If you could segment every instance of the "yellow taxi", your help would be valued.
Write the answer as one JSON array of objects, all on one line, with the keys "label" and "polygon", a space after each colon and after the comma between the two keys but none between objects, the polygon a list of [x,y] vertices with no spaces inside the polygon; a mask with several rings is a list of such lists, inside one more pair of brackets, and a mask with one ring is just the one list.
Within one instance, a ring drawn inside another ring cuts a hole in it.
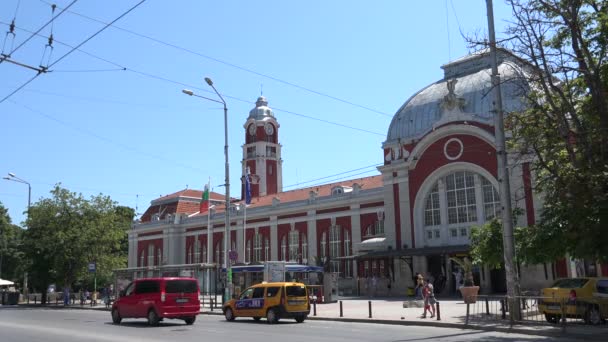
[{"label": "yellow taxi", "polygon": [[251,317],[257,321],[264,317],[266,318],[268,323],[271,324],[278,322],[280,318],[293,318],[299,323],[303,322],[310,313],[310,304],[308,295],[306,285],[302,283],[290,282],[265,282],[250,287],[244,290],[237,298],[229,300],[224,304],[222,309],[227,321],[232,321],[237,317]]},{"label": "yellow taxi", "polygon": [[605,321],[608,317],[608,277],[603,277],[599,278],[595,277],[581,277],[579,278],[566,278],[557,280],[552,286],[541,290],[541,299],[539,302],[539,312],[545,315],[546,320],[551,323],[557,323],[562,316],[570,318],[581,318],[588,324],[599,324]]}]

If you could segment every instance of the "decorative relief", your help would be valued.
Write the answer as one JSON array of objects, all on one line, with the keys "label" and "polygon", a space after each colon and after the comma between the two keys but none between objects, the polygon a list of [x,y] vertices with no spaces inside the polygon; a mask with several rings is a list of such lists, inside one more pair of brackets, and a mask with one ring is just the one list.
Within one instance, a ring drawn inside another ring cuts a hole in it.
[{"label": "decorative relief", "polygon": [[448,94],[444,97],[441,105],[443,109],[449,111],[458,110],[463,111],[465,104],[465,99],[458,96],[455,92],[455,87],[458,80],[456,79],[451,79],[447,82]]}]

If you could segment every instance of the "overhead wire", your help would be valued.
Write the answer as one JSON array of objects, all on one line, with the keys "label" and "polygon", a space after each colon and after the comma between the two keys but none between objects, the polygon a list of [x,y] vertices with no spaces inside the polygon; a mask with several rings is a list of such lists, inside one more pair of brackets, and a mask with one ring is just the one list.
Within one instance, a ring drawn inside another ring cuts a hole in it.
[{"label": "overhead wire", "polygon": [[[111,69],[106,71],[128,71],[139,75],[158,80],[209,93],[214,93],[207,89],[189,84],[146,72],[127,67],[113,61],[98,56],[80,49],[77,49],[80,52],[84,53],[89,56],[103,61],[118,67],[117,69]],[[275,111],[289,114],[329,124],[336,126],[376,135],[381,136],[385,136],[385,134],[351,126],[340,123],[318,118],[304,114],[281,108],[273,107]],[[251,101],[240,98],[231,95],[221,94],[226,97],[244,103],[251,104]],[[56,40],[54,41],[71,49],[76,50],[72,45]],[[32,32],[23,28],[19,27],[17,28],[26,32]],[[9,24],[0,20],[0,24],[8,25]],[[55,70],[48,70],[48,72],[55,72]],[[74,73],[79,71],[70,71]],[[92,71],[83,71],[87,73]]]},{"label": "overhead wire", "polygon": [[0,63],[1,63],[8,57],[9,57],[15,52],[23,46],[30,40],[37,35],[47,26],[69,9],[71,6],[75,4],[78,0],[73,0],[69,5],[61,10],[61,12],[54,16],[45,24],[36,31],[30,35],[27,39],[20,44],[9,53],[5,56],[0,56]]},{"label": "overhead wire", "polygon": [[[265,78],[302,90],[340,102],[392,118],[393,115],[362,105],[343,99],[309,88],[269,75],[247,68],[209,56],[175,44],[171,43],[143,34],[117,26],[111,25],[114,28],[145,39],[179,50],[231,67],[249,73]],[[70,13],[95,22],[103,24],[107,24],[105,22],[74,11],[68,11]],[[38,0],[44,3],[49,4],[49,2],[45,0]]]},{"label": "overhead wire", "polygon": [[[99,30],[79,44],[70,50],[62,56],[43,69],[45,70],[50,68],[62,60],[90,40],[106,29],[112,24],[120,19],[132,11],[147,0],[141,0],[140,2],[133,6],[111,22]],[[26,82],[20,86],[14,91],[9,94],[0,100],[0,103],[4,102],[5,100],[9,98],[35,79],[41,74],[40,70],[36,75]],[[66,11],[70,6],[74,4],[77,0],[73,0],[71,4],[56,16],[51,19],[51,22],[62,13]],[[32,34],[28,40],[35,36],[39,34],[40,30]],[[14,52],[18,48],[22,46],[25,42],[12,51]],[[0,58],[0,62],[3,60]]]}]

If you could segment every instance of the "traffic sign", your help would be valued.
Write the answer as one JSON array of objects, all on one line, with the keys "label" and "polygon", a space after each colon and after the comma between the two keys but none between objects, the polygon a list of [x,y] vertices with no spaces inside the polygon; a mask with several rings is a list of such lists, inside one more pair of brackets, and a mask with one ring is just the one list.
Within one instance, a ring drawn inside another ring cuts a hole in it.
[{"label": "traffic sign", "polygon": [[96,272],[96,263],[94,262],[92,262],[88,264],[88,271],[91,272]]}]

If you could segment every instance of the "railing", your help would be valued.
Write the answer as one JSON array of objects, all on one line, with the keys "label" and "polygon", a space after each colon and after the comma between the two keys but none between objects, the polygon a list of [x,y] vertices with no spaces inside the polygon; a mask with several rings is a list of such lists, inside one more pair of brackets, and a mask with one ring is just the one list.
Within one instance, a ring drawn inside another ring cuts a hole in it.
[{"label": "railing", "polygon": [[[608,326],[605,322],[608,318],[608,298],[589,297],[567,298],[553,298],[538,296],[522,296],[516,297],[517,301],[510,305],[509,296],[485,296],[479,295],[475,303],[467,304],[465,324],[470,325],[483,324],[491,322],[511,324],[560,326],[564,329],[568,326],[591,326],[599,328],[604,332],[608,333]],[[513,310],[510,306],[514,306]]]}]

